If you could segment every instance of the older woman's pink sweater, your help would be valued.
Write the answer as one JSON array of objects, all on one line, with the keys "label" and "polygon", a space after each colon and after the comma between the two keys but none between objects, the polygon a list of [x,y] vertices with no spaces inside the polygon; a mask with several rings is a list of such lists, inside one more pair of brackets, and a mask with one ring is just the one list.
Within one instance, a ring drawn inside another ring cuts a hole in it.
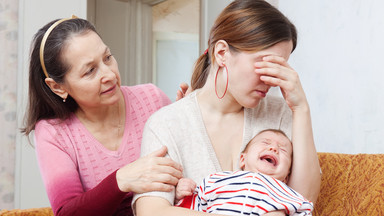
[{"label": "older woman's pink sweater", "polygon": [[150,115],[162,107],[170,103],[169,98],[159,89],[151,84],[128,87],[121,87],[126,105],[125,129],[121,145],[117,151],[108,150],[99,142],[93,136],[85,127],[74,114],[69,118],[63,121],[56,119],[42,120],[37,123],[35,129],[35,142],[38,161],[41,173],[50,202],[55,215],[117,215],[122,214],[131,215],[130,201],[133,194],[121,192],[117,186],[116,171],[120,168],[138,159],[140,155],[140,147],[144,125]]}]

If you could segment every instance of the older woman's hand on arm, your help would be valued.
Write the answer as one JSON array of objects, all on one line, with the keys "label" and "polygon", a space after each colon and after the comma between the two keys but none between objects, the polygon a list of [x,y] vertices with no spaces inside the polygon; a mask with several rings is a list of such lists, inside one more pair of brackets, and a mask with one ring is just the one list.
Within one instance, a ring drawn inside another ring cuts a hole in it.
[{"label": "older woman's hand on arm", "polygon": [[151,191],[161,191],[170,192],[178,182],[178,181],[182,176],[182,169],[181,165],[175,162],[171,158],[164,157],[167,152],[167,147],[163,146],[158,150],[127,165],[119,169],[116,174],[116,177],[119,189],[124,192],[144,193]]},{"label": "older woman's hand on arm", "polygon": [[255,63],[256,71],[260,76],[260,79],[270,86],[279,86],[284,97],[288,105],[292,111],[292,128],[293,158],[292,170],[288,185],[300,193],[305,197],[315,203],[320,190],[320,183],[321,179],[320,174],[320,169],[316,149],[314,143],[310,113],[310,109],[297,72],[291,68],[283,57],[270,55],[263,58],[263,61]]}]

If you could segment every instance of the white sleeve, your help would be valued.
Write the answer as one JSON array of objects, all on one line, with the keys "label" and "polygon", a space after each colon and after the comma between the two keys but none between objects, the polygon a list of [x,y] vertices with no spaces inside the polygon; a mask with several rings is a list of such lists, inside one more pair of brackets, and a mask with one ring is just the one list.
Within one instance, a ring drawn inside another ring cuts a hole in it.
[{"label": "white sleeve", "polygon": [[[142,140],[141,151],[141,157],[149,154],[159,149],[165,144],[168,148],[168,152],[167,157],[169,157],[176,162],[180,163],[177,156],[176,151],[172,146],[172,141],[169,135],[169,131],[166,130],[166,126],[158,127],[158,124],[152,119],[152,115],[148,120],[144,128]],[[139,194],[135,194],[132,201],[132,207],[137,199],[144,196],[152,196],[161,197],[167,200],[172,205],[174,205],[175,195],[175,189],[170,192],[164,192],[156,191]]]}]

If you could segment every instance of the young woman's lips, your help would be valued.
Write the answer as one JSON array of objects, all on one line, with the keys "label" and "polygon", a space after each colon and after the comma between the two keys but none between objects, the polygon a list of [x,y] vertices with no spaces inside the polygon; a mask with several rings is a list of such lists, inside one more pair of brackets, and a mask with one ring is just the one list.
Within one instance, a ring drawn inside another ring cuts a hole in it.
[{"label": "young woman's lips", "polygon": [[259,96],[264,98],[265,96],[266,98],[267,92],[266,91],[262,91],[256,90],[256,91]]},{"label": "young woman's lips", "polygon": [[113,86],[105,91],[102,92],[102,94],[110,93],[114,91],[116,89],[116,85]]}]

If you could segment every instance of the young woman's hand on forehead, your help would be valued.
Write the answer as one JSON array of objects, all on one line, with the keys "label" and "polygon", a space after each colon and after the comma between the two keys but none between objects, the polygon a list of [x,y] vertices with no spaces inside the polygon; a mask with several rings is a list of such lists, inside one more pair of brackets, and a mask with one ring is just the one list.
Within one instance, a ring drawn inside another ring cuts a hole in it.
[{"label": "young woman's hand on forehead", "polygon": [[299,77],[297,73],[294,69],[290,67],[286,60],[280,56],[269,55],[262,58],[262,61],[256,62],[255,65],[255,72],[260,75],[260,80],[266,84],[274,87],[279,86],[284,97],[286,101],[289,106],[293,111],[303,106],[307,106],[307,102]]}]

